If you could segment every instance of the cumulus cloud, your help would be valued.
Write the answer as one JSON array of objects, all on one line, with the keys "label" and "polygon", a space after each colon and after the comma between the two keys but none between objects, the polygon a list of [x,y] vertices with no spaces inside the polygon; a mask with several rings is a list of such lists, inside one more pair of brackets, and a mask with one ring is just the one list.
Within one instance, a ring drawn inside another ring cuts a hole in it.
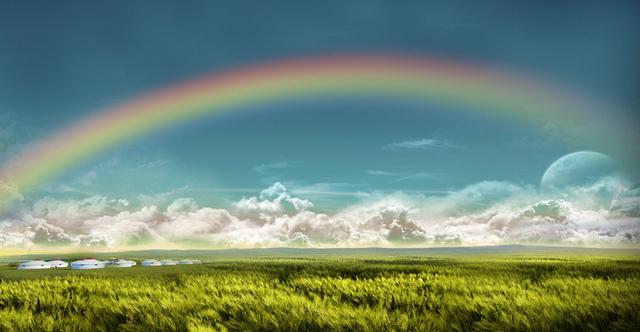
[{"label": "cumulus cloud", "polygon": [[63,228],[50,224],[46,220],[34,217],[31,215],[26,215],[21,219],[18,227],[12,227],[15,222],[3,222],[0,226],[0,245],[9,246],[28,246],[33,244],[58,246],[75,245],[79,243],[78,240],[69,234],[67,234]]},{"label": "cumulus cloud", "polygon": [[65,200],[46,198],[39,200],[33,205],[33,215],[44,219],[53,221],[62,226],[74,226],[87,220],[98,217],[119,212],[126,208],[129,204],[128,201],[120,199],[112,199],[101,196],[93,196],[79,200],[75,200],[71,199]]},{"label": "cumulus cloud", "polygon": [[148,205],[133,208],[128,201],[97,196],[79,200],[41,199],[21,215],[0,222],[0,246],[14,247],[54,245],[59,246],[122,246],[144,244],[184,243],[221,247],[323,246],[355,247],[362,246],[405,246],[501,244],[516,243],[560,243],[574,245],[634,246],[640,245],[639,191],[637,186],[621,191],[606,205],[597,198],[606,185],[597,184],[567,193],[539,192],[535,187],[488,181],[478,183],[444,194],[427,196],[407,193],[373,194],[338,212],[330,214],[315,212],[311,201],[295,196],[281,183],[276,183],[254,196],[241,198],[228,209],[202,207],[192,198],[178,198],[166,206]]},{"label": "cumulus cloud", "polygon": [[406,241],[417,242],[426,239],[424,229],[408,218],[408,210],[401,207],[387,207],[380,211],[379,214],[367,220],[360,225],[360,229],[374,232],[374,234],[378,234],[383,238],[390,241]]},{"label": "cumulus cloud", "polygon": [[298,212],[306,210],[314,206],[310,201],[291,196],[284,185],[277,181],[270,187],[262,191],[259,196],[244,197],[233,205],[238,215],[242,218],[255,220],[257,221],[272,222],[274,218],[282,215],[287,212]]},{"label": "cumulus cloud", "polygon": [[227,210],[221,209],[203,208],[186,211],[179,213],[171,213],[167,211],[165,220],[157,225],[156,229],[159,234],[168,239],[178,240],[198,237],[204,234],[213,234],[221,232],[226,227],[238,219],[232,215]]},{"label": "cumulus cloud", "polygon": [[79,228],[82,234],[87,234],[94,237],[99,237],[111,239],[110,245],[130,245],[143,243],[163,241],[163,237],[158,234],[156,227],[166,218],[166,214],[161,211],[157,206],[147,206],[138,210],[132,211],[125,211],[112,215],[107,215],[85,221]]}]

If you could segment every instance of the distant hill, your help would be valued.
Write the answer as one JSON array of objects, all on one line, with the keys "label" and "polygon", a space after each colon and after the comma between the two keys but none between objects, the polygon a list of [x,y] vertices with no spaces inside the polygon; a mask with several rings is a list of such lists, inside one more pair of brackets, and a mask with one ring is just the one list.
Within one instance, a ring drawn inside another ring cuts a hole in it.
[{"label": "distant hill", "polygon": [[513,255],[518,256],[552,256],[561,254],[584,255],[640,255],[640,249],[617,249],[547,246],[515,245],[503,245],[499,246],[451,247],[411,248],[271,248],[243,249],[186,250],[144,250],[113,252],[84,252],[78,253],[24,254],[0,257],[0,262],[6,263],[37,258],[46,259],[59,258],[70,259],[91,257],[101,259],[113,257],[122,257],[132,259],[163,258],[196,258],[206,261],[234,258],[284,257],[299,258],[328,257],[393,257],[458,256],[490,255],[505,256]]}]

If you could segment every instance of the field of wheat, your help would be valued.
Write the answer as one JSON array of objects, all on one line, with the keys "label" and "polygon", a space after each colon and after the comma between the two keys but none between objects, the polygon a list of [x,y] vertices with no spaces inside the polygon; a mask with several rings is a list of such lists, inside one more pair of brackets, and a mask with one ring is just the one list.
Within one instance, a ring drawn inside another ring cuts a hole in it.
[{"label": "field of wheat", "polygon": [[640,258],[629,256],[612,258],[583,256],[552,257],[328,257],[262,258],[214,260],[201,265],[79,271],[66,270],[18,271],[10,264],[0,268],[0,330],[147,331],[163,330],[306,331],[324,330],[419,331],[500,331],[602,330],[640,331]]}]

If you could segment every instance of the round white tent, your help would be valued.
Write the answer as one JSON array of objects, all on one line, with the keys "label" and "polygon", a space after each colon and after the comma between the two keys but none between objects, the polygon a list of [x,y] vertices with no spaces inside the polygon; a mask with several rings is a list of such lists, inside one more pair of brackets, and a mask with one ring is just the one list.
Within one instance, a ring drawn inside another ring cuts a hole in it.
[{"label": "round white tent", "polygon": [[109,266],[110,267],[124,268],[128,268],[133,266],[137,264],[133,261],[121,259],[116,260],[110,261]]},{"label": "round white tent", "polygon": [[141,266],[160,266],[162,265],[161,262],[155,259],[148,259],[150,260],[145,260],[141,262]]},{"label": "round white tent", "polygon": [[195,259],[191,261],[194,263],[192,264],[201,264],[202,263],[201,260]]},{"label": "round white tent", "polygon": [[18,265],[18,269],[21,270],[45,269],[50,269],[52,266],[50,262],[48,262],[41,260],[32,260],[34,261],[29,261],[21,263]]},{"label": "round white tent", "polygon": [[51,268],[67,268],[69,265],[70,264],[66,262],[61,260],[53,260],[48,262],[51,264]]},{"label": "round white tent", "polygon": [[162,260],[161,263],[164,266],[171,266],[179,264],[175,261],[171,260]]},{"label": "round white tent", "polygon": [[105,267],[105,263],[95,259],[82,259],[84,260],[75,261],[71,263],[71,268],[74,269],[101,269]]},{"label": "round white tent", "polygon": [[194,262],[190,260],[186,259],[181,259],[183,260],[179,260],[178,263],[179,264],[183,265],[184,264],[194,264]]}]

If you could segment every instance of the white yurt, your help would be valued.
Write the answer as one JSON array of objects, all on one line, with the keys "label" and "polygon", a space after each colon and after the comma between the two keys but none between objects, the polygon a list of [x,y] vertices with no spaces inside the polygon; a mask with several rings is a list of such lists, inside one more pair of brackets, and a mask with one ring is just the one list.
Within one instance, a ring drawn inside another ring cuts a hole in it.
[{"label": "white yurt", "polygon": [[101,269],[105,267],[105,263],[95,259],[82,259],[84,260],[75,261],[71,263],[71,268],[74,269]]},{"label": "white yurt", "polygon": [[191,261],[194,263],[192,264],[201,264],[202,263],[201,260],[195,259]]},{"label": "white yurt", "polygon": [[137,264],[136,263],[132,261],[128,260],[121,259],[113,261],[112,262],[110,265],[112,267],[124,268],[128,268],[133,266]]},{"label": "white yurt", "polygon": [[21,270],[45,269],[49,269],[51,268],[51,264],[52,263],[41,260],[32,260],[34,261],[29,261],[21,263],[18,265],[18,269]]},{"label": "white yurt", "polygon": [[181,259],[183,260],[179,260],[178,263],[179,264],[194,264],[194,262],[190,260],[186,259]]},{"label": "white yurt", "polygon": [[166,259],[168,260],[162,260],[161,263],[163,266],[171,266],[179,264],[175,261],[171,260]]},{"label": "white yurt", "polygon": [[141,262],[141,266],[160,266],[162,265],[160,261],[153,259],[148,259],[150,260],[145,260]]},{"label": "white yurt", "polygon": [[69,265],[70,264],[66,262],[61,260],[53,260],[48,262],[51,264],[51,268],[67,268]]}]

